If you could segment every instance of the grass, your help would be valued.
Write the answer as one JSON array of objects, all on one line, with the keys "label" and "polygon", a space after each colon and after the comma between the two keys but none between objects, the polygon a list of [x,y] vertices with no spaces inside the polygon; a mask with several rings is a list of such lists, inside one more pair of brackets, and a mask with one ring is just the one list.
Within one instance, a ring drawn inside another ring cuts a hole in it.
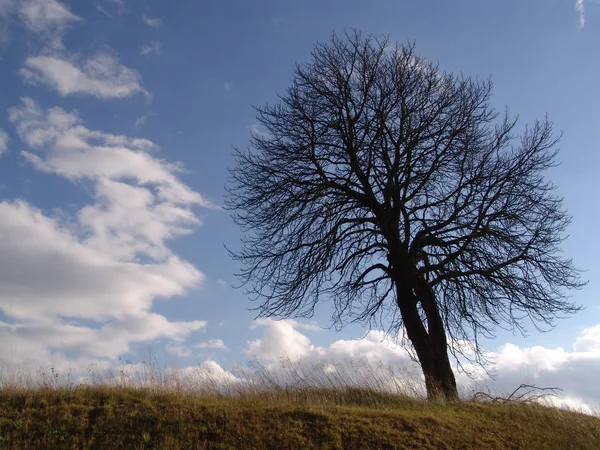
[{"label": "grass", "polygon": [[68,389],[5,389],[0,394],[0,448],[106,449],[111,448],[143,449],[258,448],[299,449],[304,448],[345,449],[386,448],[459,449],[554,449],[558,448],[597,449],[600,443],[600,419],[572,412],[531,404],[500,404],[468,402],[453,404],[432,403],[406,397],[356,390],[298,390],[234,396],[198,396],[172,392],[159,393],[148,389],[100,386]]},{"label": "grass", "polygon": [[303,371],[287,361],[287,370],[278,375],[257,363],[246,375],[245,383],[219,383],[203,374],[185,379],[154,368],[134,378],[123,371],[115,378],[95,378],[94,383],[66,382],[68,377],[53,370],[38,374],[37,385],[24,383],[13,376],[10,383],[0,376],[0,448],[89,449],[232,449],[237,448],[318,449],[559,449],[600,449],[600,418],[526,402],[463,401],[458,403],[428,402],[414,395],[388,389],[382,390],[383,377],[357,387],[347,379],[354,369],[330,371],[330,375],[315,383],[317,371]]}]

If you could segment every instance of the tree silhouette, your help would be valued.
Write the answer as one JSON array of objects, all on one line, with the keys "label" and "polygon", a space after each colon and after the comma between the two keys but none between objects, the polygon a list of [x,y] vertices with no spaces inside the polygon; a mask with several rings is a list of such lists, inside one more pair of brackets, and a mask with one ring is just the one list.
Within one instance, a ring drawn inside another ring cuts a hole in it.
[{"label": "tree silhouette", "polygon": [[227,206],[245,233],[240,250],[231,253],[243,266],[239,276],[263,316],[292,317],[311,316],[318,301],[331,300],[334,306],[333,322],[340,326],[352,322],[383,326],[409,340],[424,373],[428,398],[457,399],[457,387],[448,352],[483,362],[478,340],[502,326],[524,332],[525,321],[552,325],[555,318],[575,312],[578,308],[567,299],[566,290],[583,286],[572,260],[561,257],[560,245],[570,218],[562,207],[562,199],[554,195],[555,187],[543,177],[545,170],[555,165],[557,137],[547,119],[527,127],[519,137],[514,134],[517,121],[490,108],[492,82],[439,72],[438,67],[417,54],[413,45],[394,45],[356,31],[315,46],[310,62],[296,67],[290,86],[275,104],[257,108],[257,118],[264,131],[253,133],[250,150],[237,152]]}]

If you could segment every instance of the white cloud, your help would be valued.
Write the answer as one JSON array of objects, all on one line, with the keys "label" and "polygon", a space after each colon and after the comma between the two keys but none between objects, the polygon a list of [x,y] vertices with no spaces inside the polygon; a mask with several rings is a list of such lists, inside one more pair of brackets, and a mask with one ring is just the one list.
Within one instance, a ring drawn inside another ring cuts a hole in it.
[{"label": "white cloud", "polygon": [[95,4],[97,11],[112,19],[114,19],[114,16],[110,13],[99,3]]},{"label": "white cloud", "polygon": [[95,4],[97,10],[103,14],[110,18],[114,18],[114,15],[109,12],[102,4],[108,4],[114,6],[118,15],[121,15],[129,11],[129,10],[124,3],[123,0],[104,0],[100,3]]},{"label": "white cloud", "polygon": [[170,354],[177,358],[187,358],[192,356],[191,349],[190,351],[189,347],[184,345],[173,342],[169,342],[165,347],[165,350]]},{"label": "white cloud", "polygon": [[204,341],[194,345],[195,348],[202,349],[224,350],[228,350],[228,349],[225,344],[221,339],[209,339],[208,341]]},{"label": "white cloud", "polygon": [[154,144],[148,140],[104,133],[86,128],[77,114],[67,112],[60,108],[53,108],[43,111],[32,99],[24,98],[21,106],[9,109],[9,119],[16,127],[21,139],[38,153],[24,152],[24,156],[40,170],[56,173],[72,180],[87,178],[94,180],[105,179],[116,181],[134,178],[139,185],[154,185],[158,198],[176,204],[195,204],[209,208],[214,206],[198,193],[193,191],[177,179],[176,175],[181,169],[180,165],[171,163],[152,157],[148,151],[155,148]]},{"label": "white cloud", "polygon": [[0,243],[2,264],[0,295],[0,306],[6,315],[19,319],[41,319],[53,314],[69,317],[104,320],[110,318],[121,319],[149,309],[154,297],[168,297],[182,294],[202,280],[203,276],[196,268],[174,256],[153,264],[140,264],[117,260],[109,253],[93,247],[58,224],[56,220],[44,216],[42,212],[22,201],[10,203],[5,201],[0,204],[0,230],[4,237]]},{"label": "white cloud", "polygon": [[583,28],[585,24],[585,11],[584,0],[576,0],[575,7],[575,8],[579,14],[579,19],[578,26],[579,28]]},{"label": "white cloud", "polygon": [[63,29],[71,23],[82,20],[79,16],[73,14],[67,6],[55,0],[22,0],[19,11],[23,21],[28,29],[36,33],[45,33],[52,30]]},{"label": "white cloud", "polygon": [[162,54],[161,45],[159,41],[152,41],[142,46],[140,52],[142,56],[145,56],[152,53],[158,54]]},{"label": "white cloud", "polygon": [[269,132],[260,124],[256,123],[249,125],[248,128],[249,130],[251,135],[254,135],[260,138],[267,138],[271,136]]},{"label": "white cloud", "polygon": [[223,89],[227,92],[229,92],[233,90],[233,84],[229,82],[225,82],[223,86]]},{"label": "white cloud", "polygon": [[71,180],[90,180],[94,185],[94,203],[84,207],[77,213],[78,224],[87,235],[86,244],[109,253],[118,260],[131,260],[139,255],[165,260],[170,254],[165,242],[175,236],[189,234],[200,222],[189,207],[197,205],[209,208],[214,207],[205,198],[179,181],[176,176],[180,166],[153,157],[148,151],[155,148],[151,141],[103,133],[86,128],[78,116],[55,107],[44,112],[32,99],[23,99],[23,106],[9,109],[9,119],[14,123],[21,139],[36,152],[22,151],[24,158],[39,170],[60,175]]},{"label": "white cloud", "polygon": [[8,143],[10,139],[8,135],[4,130],[0,129],[0,156],[4,153],[8,151]]},{"label": "white cloud", "polygon": [[238,377],[229,371],[222,368],[217,362],[211,360],[207,360],[198,365],[181,368],[168,368],[164,371],[167,379],[167,384],[180,389],[192,391],[197,391],[208,390],[213,393],[219,391],[231,393],[239,385],[244,384],[244,380]]},{"label": "white cloud", "polygon": [[575,343],[574,348],[577,352],[599,354],[600,356],[600,325],[596,325],[595,327],[587,328],[583,330],[582,335],[577,338]]},{"label": "white cloud", "polygon": [[137,118],[134,123],[134,128],[139,128],[143,126],[151,115],[153,114],[151,113],[145,115]]},{"label": "white cloud", "polygon": [[[98,328],[73,325],[60,320],[48,321],[34,321],[30,320],[17,324],[0,323],[0,337],[7,345],[0,350],[0,358],[4,361],[14,361],[18,358],[18,363],[35,367],[47,362],[49,355],[71,353],[85,355],[86,358],[94,358],[99,361],[106,359],[116,360],[120,355],[130,352],[130,343],[135,342],[151,342],[157,339],[185,339],[191,332],[202,329],[205,325],[204,321],[182,322],[169,322],[163,315],[144,313],[136,316],[109,323]],[[14,355],[14,349],[18,349],[19,355]]]},{"label": "white cloud", "polygon": [[82,19],[71,11],[67,6],[56,0],[22,0],[19,9],[19,15],[28,30],[38,35],[43,41],[45,46],[57,50],[63,48],[62,40],[62,36],[66,28],[72,23],[81,21]]},{"label": "white cloud", "polygon": [[566,350],[562,348],[546,348],[538,346],[527,348],[521,348],[509,343],[504,345],[496,352],[490,355],[494,361],[490,368],[495,377],[493,381],[481,374],[481,380],[499,392],[509,392],[522,383],[530,384],[542,387],[560,388],[564,391],[560,396],[558,403],[588,412],[600,406],[600,388],[596,381],[597,375],[600,371],[600,352],[581,351],[579,338],[571,350]]},{"label": "white cloud", "polygon": [[163,26],[163,19],[159,17],[154,18],[150,17],[145,14],[142,15],[142,20],[147,26],[155,28],[158,28]]},{"label": "white cloud", "polygon": [[81,225],[87,230],[92,231],[92,236],[85,241],[90,245],[110,251],[113,256],[120,259],[129,259],[139,255],[149,256],[156,259],[168,258],[169,251],[164,242],[176,236],[192,233],[192,227],[201,223],[189,208],[167,201],[161,201],[146,187],[132,186],[124,182],[101,179],[96,183],[96,204],[86,206],[79,211],[78,218]]},{"label": "white cloud", "polygon": [[228,351],[228,349],[224,342],[220,339],[209,339],[209,340],[200,342],[196,344],[191,347],[190,346],[172,342],[167,345],[166,349],[169,353],[178,358],[188,358],[193,356],[192,347],[196,349],[203,350],[213,350]]},{"label": "white cloud", "polygon": [[0,322],[0,338],[5,343],[0,350],[0,360],[39,365],[55,354],[78,353],[84,357],[115,358],[129,351],[132,342],[152,342],[161,338],[181,343],[193,332],[204,329],[205,321],[170,322],[165,316],[152,312],[153,301],[183,295],[203,282],[204,276],[197,268],[175,255],[167,245],[168,239],[191,232],[200,222],[191,209],[194,205],[211,206],[203,197],[178,180],[176,174],[181,167],[153,157],[148,151],[157,149],[151,141],[88,130],[77,115],[58,108],[42,109],[32,99],[23,99],[23,105],[9,109],[9,117],[24,144],[34,151],[21,152],[36,168],[75,181],[84,180],[92,187],[93,201],[71,216],[63,212],[59,218],[47,216],[40,210],[22,200],[0,203],[0,311],[15,323]]},{"label": "white cloud", "polygon": [[251,328],[264,327],[266,328],[263,339],[249,341],[246,353],[249,356],[269,360],[277,360],[279,357],[286,356],[293,360],[297,360],[307,356],[314,348],[307,337],[296,330],[297,322],[292,320],[285,320],[277,321],[270,319],[258,319],[253,324]]},{"label": "white cloud", "polygon": [[[361,340],[338,340],[326,347],[314,347],[306,336],[298,331],[300,323],[290,320],[276,321],[269,319],[259,319],[250,328],[265,327],[264,336],[260,339],[248,342],[247,355],[256,357],[267,362],[269,370],[281,371],[274,362],[287,355],[300,368],[304,368],[307,378],[315,378],[320,370],[324,376],[342,369],[337,378],[352,383],[374,383],[379,386],[397,388],[403,383],[418,382],[419,386],[411,386],[408,392],[424,394],[421,371],[406,349],[396,345],[380,331],[371,331]],[[545,387],[561,388],[563,392],[548,401],[557,406],[573,408],[586,413],[598,412],[600,405],[600,385],[595,381],[600,370],[600,325],[584,330],[571,351],[560,348],[548,348],[540,347],[522,348],[510,343],[504,344],[496,351],[488,354],[492,362],[487,368],[493,379],[481,367],[469,366],[471,377],[463,372],[456,372],[462,395],[467,396],[481,390],[505,396],[509,394],[522,383]],[[282,379],[283,375],[276,373],[273,378]],[[387,379],[386,367],[392,368]]]},{"label": "white cloud", "polygon": [[[0,273],[0,308],[6,316],[18,322],[14,324],[0,323],[0,337],[6,344],[1,351],[0,359],[6,360],[18,358],[33,359],[39,364],[45,354],[55,351],[80,352],[84,355],[113,358],[127,351],[131,341],[149,341],[160,338],[182,340],[190,333],[204,327],[206,322],[198,321],[174,323],[150,311],[154,298],[181,295],[202,281],[203,275],[194,267],[172,254],[166,261],[143,264],[115,260],[111,255],[86,243],[86,240],[61,227],[56,220],[44,216],[42,212],[22,201],[0,203],[0,263],[3,269]],[[76,325],[71,322],[78,319],[94,320],[103,325],[98,329]]]},{"label": "white cloud", "polygon": [[20,72],[26,82],[34,84],[42,83],[57,91],[60,95],[65,96],[76,94],[86,94],[102,99],[107,99],[128,97],[141,93],[149,99],[150,95],[142,86],[139,73],[121,64],[117,58],[107,53],[100,52],[79,63],[58,57],[52,56],[39,56],[27,58],[25,66]]}]

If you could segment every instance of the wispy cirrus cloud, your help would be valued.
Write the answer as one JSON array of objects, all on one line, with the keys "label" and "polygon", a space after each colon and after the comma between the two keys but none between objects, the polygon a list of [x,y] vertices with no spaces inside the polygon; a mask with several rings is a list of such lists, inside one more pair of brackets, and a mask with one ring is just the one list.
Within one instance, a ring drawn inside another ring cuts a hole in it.
[{"label": "wispy cirrus cloud", "polygon": [[65,30],[73,23],[82,21],[83,19],[72,12],[68,6],[56,0],[21,0],[19,7],[19,16],[27,29],[40,37],[45,47],[55,50],[59,50],[63,48],[62,38]]},{"label": "wispy cirrus cloud", "polygon": [[9,140],[10,140],[8,135],[4,130],[0,129],[0,156],[8,151],[8,144]]},{"label": "wispy cirrus cloud", "polygon": [[[115,15],[113,14],[121,15],[130,11],[125,4],[123,0],[101,0],[95,4],[96,9],[103,14],[110,18],[114,19]],[[108,7],[116,13],[110,12]]]},{"label": "wispy cirrus cloud", "polygon": [[144,56],[154,53],[156,54],[160,54],[162,53],[161,44],[159,41],[151,41],[141,47],[140,52],[141,55]]},{"label": "wispy cirrus cloud", "polygon": [[152,112],[150,112],[146,114],[137,118],[136,119],[134,122],[134,128],[136,128],[137,129],[142,127],[147,121],[151,116],[156,115]]},{"label": "wispy cirrus cloud", "polygon": [[223,340],[214,338],[206,341],[202,341],[192,346],[189,346],[174,342],[168,344],[165,348],[170,354],[178,358],[187,358],[201,354],[205,354],[209,351],[229,351]]},{"label": "wispy cirrus cloud", "polygon": [[144,23],[148,26],[154,28],[159,28],[163,26],[163,19],[159,17],[151,17],[145,14],[142,14],[141,18]]},{"label": "wispy cirrus cloud", "polygon": [[81,21],[82,18],[71,12],[69,8],[60,2],[55,0],[22,0],[20,5],[19,12],[22,19],[29,30],[42,34],[62,30],[73,22]]},{"label": "wispy cirrus cloud", "polygon": [[143,88],[140,76],[138,72],[125,66],[114,56],[104,52],[99,52],[82,61],[74,61],[56,56],[41,56],[29,57],[25,62],[25,67],[19,71],[25,82],[33,84],[43,84],[57,91],[60,95],[65,96],[77,94],[88,95],[102,99],[108,99],[128,97],[141,93],[150,99],[150,93]]},{"label": "wispy cirrus cloud", "polygon": [[575,8],[579,14],[579,18],[578,27],[582,29],[585,25],[585,11],[584,0],[576,0],[575,7]]}]

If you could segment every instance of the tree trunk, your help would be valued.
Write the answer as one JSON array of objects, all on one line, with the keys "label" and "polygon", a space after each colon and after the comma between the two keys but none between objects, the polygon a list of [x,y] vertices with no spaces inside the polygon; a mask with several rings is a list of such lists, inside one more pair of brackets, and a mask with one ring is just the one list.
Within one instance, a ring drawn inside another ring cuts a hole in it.
[{"label": "tree trunk", "polygon": [[[455,378],[448,355],[448,346],[443,321],[431,290],[425,281],[411,281],[405,270],[399,270],[400,264],[396,266],[394,281],[396,288],[397,301],[407,335],[415,350],[425,378],[428,400],[439,399],[450,401],[458,401],[458,392]],[[419,302],[427,319],[427,329],[421,320],[418,307]]]},{"label": "tree trunk", "polygon": [[[458,400],[458,395],[456,382],[448,354],[448,344],[444,324],[432,290],[425,280],[417,280],[417,284],[416,293],[427,318],[427,324],[429,339],[429,345],[432,355],[432,368],[430,378],[431,389],[428,387],[428,397],[432,397],[429,392],[436,390],[440,392],[439,396],[452,401]],[[424,371],[427,383],[428,373]]]}]

